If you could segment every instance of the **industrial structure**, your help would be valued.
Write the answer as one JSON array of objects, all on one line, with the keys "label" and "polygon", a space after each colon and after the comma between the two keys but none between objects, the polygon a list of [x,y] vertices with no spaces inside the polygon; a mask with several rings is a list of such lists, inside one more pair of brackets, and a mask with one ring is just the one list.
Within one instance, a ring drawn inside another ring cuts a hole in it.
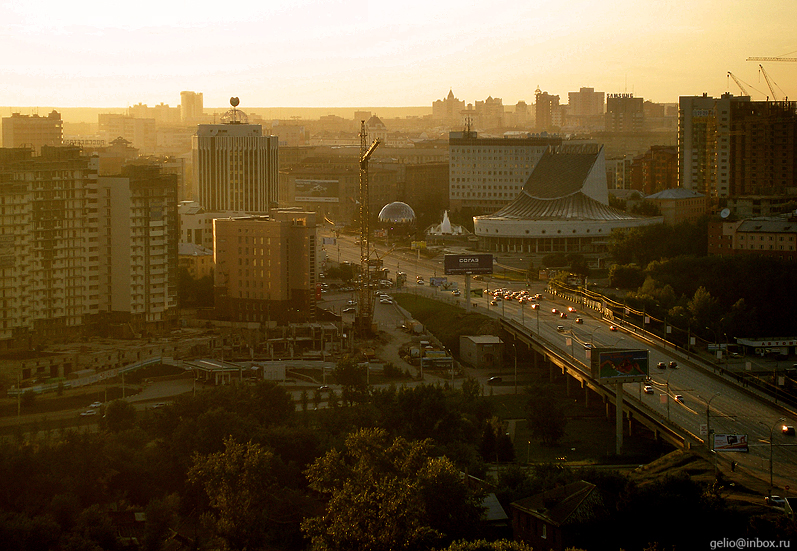
[{"label": "industrial structure", "polygon": [[381,144],[378,138],[368,145],[367,138],[368,134],[365,121],[361,121],[360,140],[359,172],[360,234],[360,277],[358,281],[359,312],[358,317],[358,330],[363,334],[370,334],[372,329],[373,315],[373,298],[372,281],[379,278],[372,278],[372,274],[380,263],[379,259],[372,259],[370,245],[370,216],[368,182],[368,163],[375,150]]}]

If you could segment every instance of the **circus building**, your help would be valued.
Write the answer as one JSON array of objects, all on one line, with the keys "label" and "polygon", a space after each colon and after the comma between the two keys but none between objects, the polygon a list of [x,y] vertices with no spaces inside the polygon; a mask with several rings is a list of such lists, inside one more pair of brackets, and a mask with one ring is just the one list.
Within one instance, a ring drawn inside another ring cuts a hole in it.
[{"label": "circus building", "polygon": [[609,236],[613,230],[662,223],[662,217],[645,217],[632,215],[608,206],[607,182],[603,147],[592,143],[581,143],[549,148],[537,164],[520,193],[514,201],[492,214],[474,217],[474,233],[478,237],[480,250],[492,252],[543,254],[561,253],[565,254],[578,253],[597,261],[605,255]]}]

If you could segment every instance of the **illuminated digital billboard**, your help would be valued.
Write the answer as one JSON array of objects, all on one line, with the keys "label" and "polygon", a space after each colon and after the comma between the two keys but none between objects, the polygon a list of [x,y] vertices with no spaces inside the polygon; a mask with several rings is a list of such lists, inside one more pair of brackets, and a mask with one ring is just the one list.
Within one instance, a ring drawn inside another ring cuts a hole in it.
[{"label": "illuminated digital billboard", "polygon": [[596,348],[591,351],[591,372],[593,377],[604,382],[635,382],[644,381],[649,374],[649,350],[605,349]]}]

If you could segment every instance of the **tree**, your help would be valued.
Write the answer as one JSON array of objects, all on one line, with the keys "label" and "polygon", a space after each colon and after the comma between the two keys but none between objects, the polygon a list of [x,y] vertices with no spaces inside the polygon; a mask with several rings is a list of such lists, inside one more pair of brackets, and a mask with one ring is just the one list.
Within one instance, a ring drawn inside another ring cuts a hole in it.
[{"label": "tree", "polygon": [[232,550],[257,549],[276,538],[275,525],[281,521],[284,514],[281,510],[287,505],[283,500],[284,494],[278,482],[277,460],[273,453],[252,442],[242,444],[230,438],[224,440],[225,449],[220,452],[196,456],[188,473],[188,481],[199,486],[205,491],[212,509],[211,523],[215,533]]},{"label": "tree", "polygon": [[400,437],[390,441],[387,431],[380,429],[363,429],[347,437],[344,451],[333,450],[316,460],[306,472],[311,488],[329,496],[325,514],[307,519],[302,523],[302,529],[311,540],[313,549],[346,551],[417,550],[429,549],[472,534],[482,511],[480,504],[481,496],[468,488],[459,472],[447,458],[434,456],[430,440],[410,442]]},{"label": "tree", "polygon": [[333,372],[336,382],[342,386],[341,395],[343,402],[349,405],[363,401],[367,395],[368,389],[365,374],[365,368],[358,365],[354,358],[349,356],[338,362]]},{"label": "tree", "polygon": [[694,322],[699,328],[710,327],[716,331],[713,323],[718,311],[718,301],[705,288],[701,286],[697,290],[687,306]]},{"label": "tree", "polygon": [[533,436],[541,441],[545,445],[554,445],[563,437],[566,424],[563,405],[553,389],[548,386],[542,386],[529,391],[531,395],[526,405],[527,420]]},{"label": "tree", "polygon": [[106,427],[112,432],[119,432],[125,430],[131,429],[134,425],[136,418],[136,410],[132,404],[124,400],[115,400],[106,407],[105,417]]}]

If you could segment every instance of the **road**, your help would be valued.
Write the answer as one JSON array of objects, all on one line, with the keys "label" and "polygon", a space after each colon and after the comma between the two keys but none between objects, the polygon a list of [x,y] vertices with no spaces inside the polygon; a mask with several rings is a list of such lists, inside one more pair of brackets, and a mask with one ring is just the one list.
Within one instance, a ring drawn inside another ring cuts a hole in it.
[{"label": "road", "polygon": [[[714,374],[711,366],[694,357],[669,348],[664,349],[645,336],[626,331],[621,325],[617,331],[609,331],[610,323],[593,310],[582,310],[582,304],[570,302],[545,292],[545,283],[507,283],[488,279],[473,283],[471,287],[525,289],[545,295],[538,309],[512,301],[501,301],[496,305],[490,305],[491,297],[471,298],[471,306],[477,310],[519,322],[541,336],[588,369],[589,359],[583,343],[591,343],[596,347],[642,349],[649,350],[651,384],[654,394],[644,394],[642,382],[625,384],[626,399],[638,401],[663,420],[681,427],[705,443],[707,426],[716,434],[735,434],[748,435],[749,453],[721,452],[726,461],[732,460],[758,478],[770,483],[770,453],[772,458],[772,480],[776,488],[797,488],[797,440],[780,432],[783,425],[797,426],[797,412],[792,411]],[[409,274],[407,290],[463,306],[467,304],[464,297],[453,297],[450,292],[413,284],[415,276],[443,276],[442,256],[431,260],[395,251],[384,259],[385,266],[392,270],[404,270]],[[359,263],[359,246],[355,250],[352,238],[351,247],[341,247],[341,257],[352,262]],[[553,307],[565,312],[569,306],[579,310],[564,319],[550,312]],[[466,276],[447,276],[449,281],[464,289]],[[675,360],[678,368],[657,369],[658,361],[667,364]],[[513,392],[511,385],[494,391]],[[584,320],[583,324],[574,323],[578,315]],[[682,396],[682,402],[674,401],[676,395]],[[563,331],[556,330],[561,324]]]}]

